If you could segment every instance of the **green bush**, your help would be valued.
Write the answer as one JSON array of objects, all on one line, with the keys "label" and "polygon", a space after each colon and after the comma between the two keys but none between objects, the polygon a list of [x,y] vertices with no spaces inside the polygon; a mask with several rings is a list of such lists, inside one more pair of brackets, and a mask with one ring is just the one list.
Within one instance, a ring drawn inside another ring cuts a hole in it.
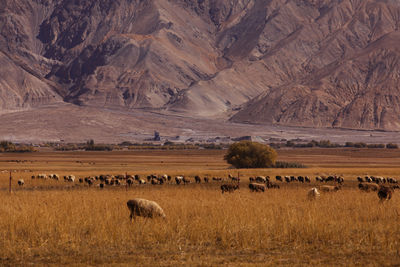
[{"label": "green bush", "polygon": [[263,168],[274,167],[277,155],[275,150],[267,145],[261,144],[256,142],[246,141],[243,141],[231,144],[224,158],[227,162],[237,168]]}]

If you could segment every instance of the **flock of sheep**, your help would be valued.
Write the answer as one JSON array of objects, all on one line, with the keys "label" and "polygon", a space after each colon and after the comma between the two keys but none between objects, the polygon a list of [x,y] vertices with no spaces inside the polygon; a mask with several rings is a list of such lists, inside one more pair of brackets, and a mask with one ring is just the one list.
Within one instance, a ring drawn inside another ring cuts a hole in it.
[{"label": "flock of sheep", "polygon": [[[195,176],[193,180],[184,176],[175,176],[173,180],[171,176],[165,174],[161,175],[150,175],[143,179],[138,175],[106,175],[90,176],[82,178],[77,178],[73,174],[63,176],[64,182],[85,184],[89,186],[97,185],[100,189],[109,186],[124,186],[129,187],[135,184],[142,185],[146,184],[157,185],[169,184],[184,185],[195,182],[196,184],[214,182],[229,182],[223,183],[220,187],[222,193],[228,192],[231,193],[239,189],[241,178],[233,176],[229,174],[227,178],[217,177],[210,178],[206,177]],[[389,178],[369,176],[356,178],[359,183],[358,187],[361,191],[370,192],[370,191],[377,192],[380,201],[391,200],[394,190],[399,188],[398,181],[394,178]],[[249,183],[248,187],[251,192],[264,192],[269,189],[278,189],[285,183],[302,183],[304,184],[311,183],[311,179],[307,176],[283,176],[277,175],[274,180],[268,176],[263,176],[249,177]],[[161,207],[155,202],[148,200],[136,198],[128,201],[127,205],[131,213],[129,217],[133,220],[136,216],[149,217],[160,217],[165,218],[165,214]],[[311,188],[307,193],[308,200],[315,200],[319,198],[322,192],[335,192],[341,190],[345,178],[335,175],[330,176],[316,176],[314,182],[322,184]],[[58,181],[62,179],[56,174],[38,174],[31,177],[33,179],[49,179]],[[18,186],[24,186],[25,183],[23,179],[18,179]],[[331,182],[331,184],[326,183]]]}]

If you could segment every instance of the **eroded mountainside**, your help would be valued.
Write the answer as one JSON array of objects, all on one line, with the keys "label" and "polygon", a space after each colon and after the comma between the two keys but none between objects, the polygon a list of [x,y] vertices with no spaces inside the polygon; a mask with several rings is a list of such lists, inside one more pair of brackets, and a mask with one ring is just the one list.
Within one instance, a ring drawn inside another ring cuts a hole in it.
[{"label": "eroded mountainside", "polygon": [[400,130],[400,88],[399,84],[400,34],[400,2],[395,0],[201,0],[99,0],[95,1],[77,0],[0,0],[0,113],[42,107],[46,105],[67,102],[82,106],[105,108],[143,108],[192,116],[228,119],[234,122],[245,122],[317,127],[338,127],[364,129]]}]

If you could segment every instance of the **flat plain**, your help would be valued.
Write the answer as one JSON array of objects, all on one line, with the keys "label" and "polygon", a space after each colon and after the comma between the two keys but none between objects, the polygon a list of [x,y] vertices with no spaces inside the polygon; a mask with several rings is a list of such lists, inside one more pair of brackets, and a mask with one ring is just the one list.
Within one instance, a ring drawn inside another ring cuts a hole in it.
[{"label": "flat plain", "polygon": [[[231,266],[300,265],[348,266],[359,265],[383,266],[400,264],[400,199],[398,189],[390,201],[380,203],[376,192],[364,193],[357,188],[356,176],[370,175],[400,178],[400,151],[385,149],[289,149],[278,150],[279,160],[304,163],[309,168],[299,169],[252,169],[238,170],[230,168],[223,159],[224,151],[212,150],[83,152],[42,152],[26,154],[0,154],[0,190],[0,265],[10,266],[21,265],[62,265],[161,266],[175,266],[179,265],[204,266],[227,265]],[[103,174],[122,175],[126,173],[143,177],[151,174],[186,175],[193,183],[178,186],[173,182],[162,185],[107,186],[101,190],[97,184],[90,187],[76,181],[72,183],[63,181],[62,176],[73,174],[78,178]],[[248,187],[248,176],[263,175],[273,177],[277,175],[308,175],[311,179],[311,184],[293,183],[280,183],[280,189],[271,189],[263,193],[251,193]],[[134,223],[130,222],[126,201],[135,197],[157,201],[167,214],[167,220],[138,218]],[[342,190],[334,193],[325,193],[316,201],[307,200],[307,192],[311,187],[322,185],[314,178],[321,175],[341,175],[345,180]],[[241,177],[240,189],[232,193],[222,194],[219,187],[223,183],[230,183],[227,178],[228,174]],[[213,177],[223,177],[226,181],[194,184],[194,175]],[[60,181],[36,179],[30,177],[41,173],[56,173],[61,177]],[[12,170],[12,193],[8,194],[9,174],[8,170]],[[25,185],[20,188],[17,184],[17,179],[24,179]]]}]

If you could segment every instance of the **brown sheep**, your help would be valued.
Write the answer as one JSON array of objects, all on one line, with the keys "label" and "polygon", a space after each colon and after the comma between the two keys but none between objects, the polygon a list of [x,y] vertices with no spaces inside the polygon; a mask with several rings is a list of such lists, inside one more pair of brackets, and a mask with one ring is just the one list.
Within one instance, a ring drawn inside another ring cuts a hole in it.
[{"label": "brown sheep", "polygon": [[197,183],[201,183],[201,178],[199,176],[195,176],[195,182]]},{"label": "brown sheep", "polygon": [[320,190],[324,192],[335,192],[341,189],[341,187],[339,186],[334,186],[326,185],[322,185],[324,186],[320,186]]},{"label": "brown sheep", "polygon": [[266,188],[266,185],[265,184],[255,183],[250,183],[249,186],[249,190],[250,188],[251,192],[265,192]]},{"label": "brown sheep", "polygon": [[130,200],[127,202],[127,206],[130,211],[130,219],[133,220],[137,216],[152,218],[155,217],[159,217],[166,218],[166,216],[162,208],[156,202],[144,199],[139,198],[135,198],[135,199]]},{"label": "brown sheep", "polygon": [[380,187],[378,187],[380,186],[374,183],[360,183],[358,186],[360,190],[368,192],[371,191],[378,191]]},{"label": "brown sheep", "polygon": [[134,181],[134,179],[132,178],[128,178],[126,182],[129,187],[133,185]]},{"label": "brown sheep", "polygon": [[392,198],[393,190],[391,187],[383,186],[381,186],[378,192],[378,196],[380,200],[381,201],[390,200]]},{"label": "brown sheep", "polygon": [[227,192],[231,193],[238,189],[239,189],[239,184],[235,185],[231,184],[224,184],[220,186],[222,193]]},{"label": "brown sheep", "polygon": [[267,188],[274,188],[279,189],[280,187],[277,183],[269,182],[266,183]]}]

